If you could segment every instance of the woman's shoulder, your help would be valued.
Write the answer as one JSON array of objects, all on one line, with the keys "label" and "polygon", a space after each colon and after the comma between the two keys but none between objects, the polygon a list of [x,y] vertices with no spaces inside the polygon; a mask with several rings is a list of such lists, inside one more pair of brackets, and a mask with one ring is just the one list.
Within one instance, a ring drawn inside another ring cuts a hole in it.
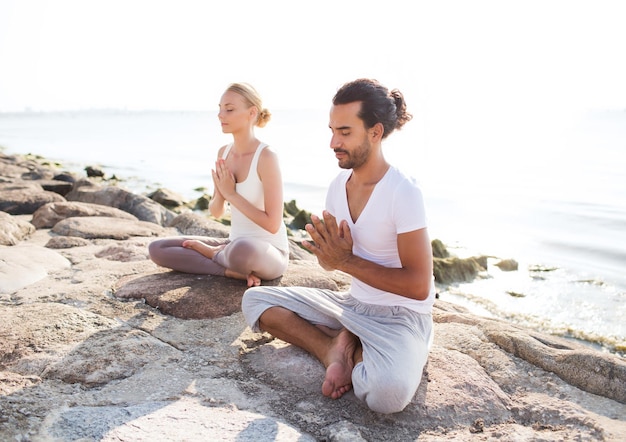
[{"label": "woman's shoulder", "polygon": [[218,158],[222,158],[222,156],[228,147],[229,148],[232,144],[233,143],[229,143],[222,146],[218,149]]},{"label": "woman's shoulder", "polygon": [[273,161],[277,160],[278,156],[275,150],[269,145],[265,143],[261,143],[260,147],[261,151],[259,155],[259,160],[262,161]]}]

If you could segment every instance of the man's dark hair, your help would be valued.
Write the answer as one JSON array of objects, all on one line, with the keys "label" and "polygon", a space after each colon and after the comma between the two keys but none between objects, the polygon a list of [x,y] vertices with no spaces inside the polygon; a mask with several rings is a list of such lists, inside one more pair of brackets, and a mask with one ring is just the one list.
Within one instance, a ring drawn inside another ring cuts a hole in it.
[{"label": "man's dark hair", "polygon": [[365,127],[369,129],[378,123],[382,124],[384,129],[383,138],[385,138],[396,129],[401,129],[404,124],[412,119],[412,115],[407,112],[403,95],[397,88],[390,91],[376,80],[370,79],[358,79],[344,84],[337,92],[333,98],[332,103],[335,105],[348,104],[354,102],[361,102],[361,107],[358,117],[363,120]]}]

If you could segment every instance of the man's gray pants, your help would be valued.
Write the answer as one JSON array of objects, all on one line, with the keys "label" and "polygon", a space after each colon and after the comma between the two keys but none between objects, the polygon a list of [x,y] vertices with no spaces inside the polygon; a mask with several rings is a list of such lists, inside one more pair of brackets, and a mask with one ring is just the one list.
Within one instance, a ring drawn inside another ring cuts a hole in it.
[{"label": "man's gray pants", "polygon": [[361,302],[352,297],[349,292],[335,292],[330,290],[302,287],[283,287],[261,286],[248,289],[243,296],[242,310],[248,324],[254,332],[260,332],[258,321],[263,312],[271,307],[279,306],[291,311],[313,324],[320,324],[333,329],[346,328],[360,339],[363,350],[363,360],[354,367],[352,374],[352,386],[355,396],[365,402],[370,409],[382,413],[394,413],[403,410],[412,399],[419,386],[433,336],[433,326],[432,315],[419,313],[403,307],[374,305]]}]

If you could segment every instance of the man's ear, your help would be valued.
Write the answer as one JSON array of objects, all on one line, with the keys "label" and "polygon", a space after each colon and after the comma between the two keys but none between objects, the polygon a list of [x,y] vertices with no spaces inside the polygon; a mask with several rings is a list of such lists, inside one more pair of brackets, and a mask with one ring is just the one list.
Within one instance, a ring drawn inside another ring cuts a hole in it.
[{"label": "man's ear", "polygon": [[384,132],[384,127],[381,122],[377,123],[371,128],[369,130],[370,135],[372,136],[374,141],[379,141],[382,139]]}]

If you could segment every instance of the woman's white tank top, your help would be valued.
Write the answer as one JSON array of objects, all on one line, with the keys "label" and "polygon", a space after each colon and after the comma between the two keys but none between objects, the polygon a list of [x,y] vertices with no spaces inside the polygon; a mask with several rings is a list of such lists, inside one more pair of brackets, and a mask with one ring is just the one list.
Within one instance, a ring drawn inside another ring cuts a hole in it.
[{"label": "woman's white tank top", "polygon": [[[277,232],[273,234],[262,228],[247,217],[235,207],[231,204],[231,220],[230,239],[233,240],[240,237],[251,237],[260,239],[266,241],[282,251],[289,251],[286,228],[284,221]],[[264,143],[260,143],[255,152],[246,178],[242,183],[236,183],[236,192],[247,200],[257,208],[265,211],[263,185],[257,172],[258,160],[263,149],[268,145]],[[225,149],[222,155],[222,159],[226,159],[232,147],[232,142]]]}]

